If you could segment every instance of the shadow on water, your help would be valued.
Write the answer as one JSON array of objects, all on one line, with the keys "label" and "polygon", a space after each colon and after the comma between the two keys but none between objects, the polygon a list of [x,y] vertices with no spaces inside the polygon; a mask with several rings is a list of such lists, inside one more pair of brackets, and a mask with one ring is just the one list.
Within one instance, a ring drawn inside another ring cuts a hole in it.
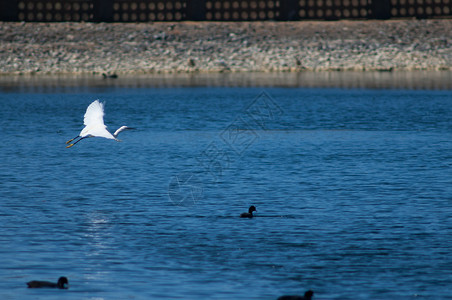
[{"label": "shadow on water", "polygon": [[69,91],[75,89],[79,90],[85,88],[109,88],[113,87],[124,88],[145,88],[154,87],[158,88],[173,87],[204,87],[208,86],[217,87],[283,87],[292,88],[296,87],[315,88],[356,88],[379,89],[410,89],[433,90],[447,90],[452,89],[452,71],[415,71],[411,72],[312,72],[290,73],[224,73],[208,74],[204,73],[192,74],[159,74],[137,75],[120,75],[116,78],[105,78],[101,75],[83,76],[0,76],[0,92],[15,92],[19,91],[30,92]]}]

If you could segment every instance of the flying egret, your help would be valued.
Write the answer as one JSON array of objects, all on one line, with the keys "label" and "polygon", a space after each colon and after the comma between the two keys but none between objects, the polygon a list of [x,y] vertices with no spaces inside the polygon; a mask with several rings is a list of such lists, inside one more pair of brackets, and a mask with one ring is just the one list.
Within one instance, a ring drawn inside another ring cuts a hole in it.
[{"label": "flying egret", "polygon": [[[83,139],[90,137],[103,137],[109,139],[113,139],[117,141],[121,141],[116,138],[120,132],[129,129],[134,129],[126,126],[122,126],[119,128],[112,134],[106,129],[107,127],[104,123],[103,119],[104,113],[104,103],[99,102],[99,100],[94,100],[88,107],[84,116],[84,124],[85,126],[78,136],[66,142],[66,144],[70,144],[65,148],[70,148]],[[72,144],[71,142],[78,138],[80,138]]]}]

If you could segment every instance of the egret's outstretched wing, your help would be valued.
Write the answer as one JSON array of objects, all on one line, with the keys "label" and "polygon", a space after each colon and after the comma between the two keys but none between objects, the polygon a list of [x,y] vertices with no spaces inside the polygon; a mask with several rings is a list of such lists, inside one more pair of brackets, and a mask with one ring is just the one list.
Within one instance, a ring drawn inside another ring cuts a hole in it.
[{"label": "egret's outstretched wing", "polygon": [[[103,137],[109,139],[117,139],[107,130],[105,125],[101,125],[103,126],[98,126],[90,129],[88,132],[88,134],[93,136],[96,137]],[[88,128],[88,127],[89,126],[85,127]]]},{"label": "egret's outstretched wing", "polygon": [[94,126],[99,126],[104,125],[103,117],[104,115],[104,104],[100,102],[98,100],[93,101],[88,107],[84,116],[84,125],[89,127]]},{"label": "egret's outstretched wing", "polygon": [[80,136],[82,137],[89,136],[93,136],[102,137],[110,139],[116,139],[106,128],[108,127],[104,123],[103,119],[104,113],[104,104],[98,101],[100,100],[96,100],[91,103],[88,107],[84,116],[84,120],[85,128],[81,131]]}]

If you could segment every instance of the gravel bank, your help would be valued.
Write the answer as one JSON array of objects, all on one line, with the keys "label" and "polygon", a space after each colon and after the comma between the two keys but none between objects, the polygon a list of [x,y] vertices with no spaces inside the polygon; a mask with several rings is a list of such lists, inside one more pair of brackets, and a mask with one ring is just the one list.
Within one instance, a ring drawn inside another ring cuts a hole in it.
[{"label": "gravel bank", "polygon": [[400,71],[423,70],[452,70],[452,20],[396,20],[392,21],[287,22],[250,22],[228,23],[201,22],[157,23],[0,23],[0,75],[26,75],[100,74],[104,73],[129,74],[236,72],[289,72],[312,71]]}]

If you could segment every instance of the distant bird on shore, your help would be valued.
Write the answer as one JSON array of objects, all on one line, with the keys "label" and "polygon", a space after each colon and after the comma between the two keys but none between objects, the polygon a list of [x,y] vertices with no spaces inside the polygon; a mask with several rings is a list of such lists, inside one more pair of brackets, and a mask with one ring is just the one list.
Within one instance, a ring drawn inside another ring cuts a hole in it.
[{"label": "distant bird on shore", "polygon": [[33,281],[27,282],[28,289],[29,288],[53,288],[64,289],[68,289],[69,285],[68,280],[66,277],[60,277],[57,283],[50,282],[46,281]]},{"label": "distant bird on shore", "polygon": [[311,300],[311,297],[312,299],[314,292],[311,290],[309,290],[304,293],[304,296],[292,295],[287,295],[281,296],[276,300]]},{"label": "distant bird on shore", "polygon": [[[116,138],[120,132],[130,129],[135,129],[126,126],[122,126],[118,129],[112,134],[106,129],[107,127],[104,123],[103,119],[104,113],[104,104],[98,101],[100,100],[94,100],[88,107],[84,116],[84,124],[85,126],[78,136],[66,142],[66,144],[70,144],[65,148],[70,148],[82,140],[89,137],[103,137],[109,139],[113,139],[117,141],[121,141]],[[71,142],[78,138],[80,138],[72,144]]]},{"label": "distant bird on shore", "polygon": [[240,215],[241,218],[253,218],[253,211],[257,211],[255,206],[253,205],[249,207],[248,213],[245,212]]},{"label": "distant bird on shore", "polygon": [[104,79],[110,79],[108,78],[113,79],[119,78],[118,77],[118,75],[116,74],[110,74],[102,73],[102,75]]}]

